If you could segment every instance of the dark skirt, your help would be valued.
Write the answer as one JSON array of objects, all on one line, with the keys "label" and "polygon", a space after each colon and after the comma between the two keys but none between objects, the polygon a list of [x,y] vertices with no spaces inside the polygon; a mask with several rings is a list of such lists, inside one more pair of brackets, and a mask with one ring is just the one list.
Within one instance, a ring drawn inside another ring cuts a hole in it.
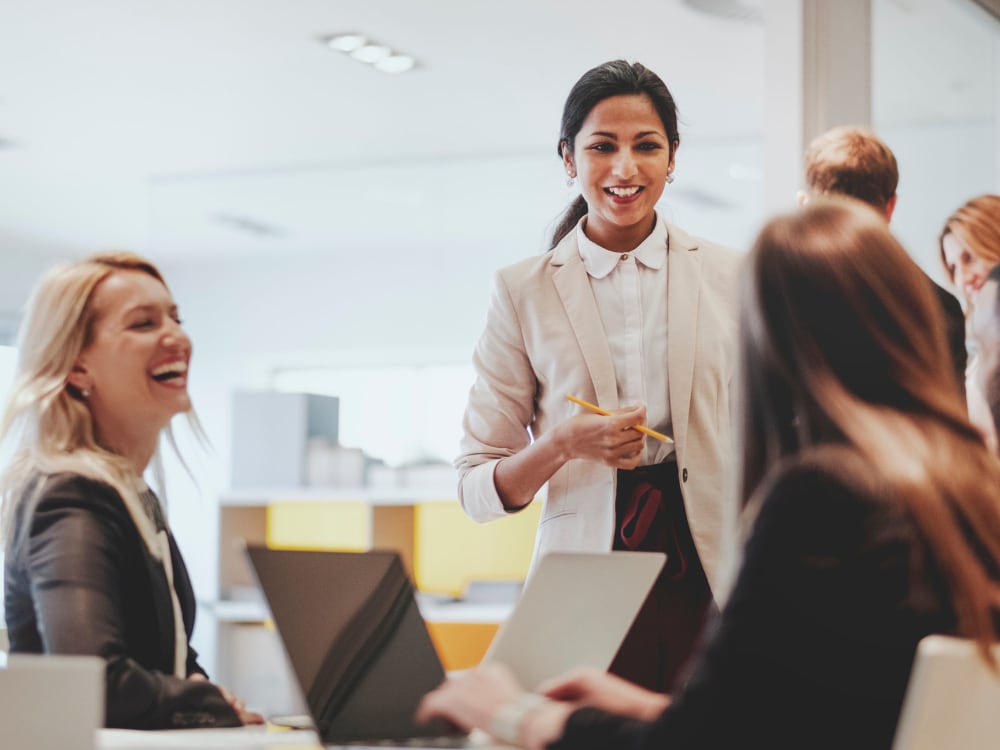
[{"label": "dark skirt", "polygon": [[667,561],[610,667],[610,672],[652,690],[669,693],[676,686],[698,644],[712,600],[711,592],[691,535],[681,494],[676,461],[630,470],[618,470],[614,550],[660,551],[668,553]]}]

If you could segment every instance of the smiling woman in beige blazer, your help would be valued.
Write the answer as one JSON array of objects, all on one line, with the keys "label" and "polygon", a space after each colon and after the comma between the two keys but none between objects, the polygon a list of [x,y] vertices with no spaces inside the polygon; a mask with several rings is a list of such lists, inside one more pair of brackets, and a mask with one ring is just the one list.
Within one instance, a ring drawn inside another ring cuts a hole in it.
[{"label": "smiling woman in beige blazer", "polygon": [[[485,330],[473,356],[477,374],[465,415],[462,454],[457,460],[460,502],[470,517],[483,523],[527,506],[547,482],[548,490],[536,544],[536,557],[553,550],[659,549],[669,555],[665,569],[611,669],[652,689],[670,690],[697,637],[717,579],[726,490],[732,485],[730,395],[735,360],[736,280],[741,257],[733,251],[689,235],[659,218],[654,208],[673,173],[679,140],[675,104],[663,80],[641,65],[616,60],[588,71],[574,86],[564,108],[559,149],[569,180],[578,180],[581,192],[555,233],[550,251],[497,272]],[[610,417],[583,412],[564,397],[569,393],[613,412]],[[631,428],[642,423],[673,436],[673,444],[659,443]]]}]

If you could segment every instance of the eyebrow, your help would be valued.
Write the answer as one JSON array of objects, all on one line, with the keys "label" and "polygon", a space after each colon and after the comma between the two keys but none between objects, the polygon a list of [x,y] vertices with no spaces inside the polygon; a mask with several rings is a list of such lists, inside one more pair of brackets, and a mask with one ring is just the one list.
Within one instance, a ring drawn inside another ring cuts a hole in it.
[{"label": "eyebrow", "polygon": [[[146,303],[137,305],[126,310],[124,315],[130,315],[136,313],[153,313],[159,310],[159,306],[151,303]],[[178,307],[176,304],[172,304],[168,309],[168,314],[176,314],[178,311]]]},{"label": "eyebrow", "polygon": [[[654,130],[649,131],[644,131],[637,133],[632,140],[638,140],[646,137],[653,136],[665,137],[664,133]],[[614,140],[618,140],[617,134],[605,131],[595,131],[590,135],[593,137],[597,136],[604,137]]]}]

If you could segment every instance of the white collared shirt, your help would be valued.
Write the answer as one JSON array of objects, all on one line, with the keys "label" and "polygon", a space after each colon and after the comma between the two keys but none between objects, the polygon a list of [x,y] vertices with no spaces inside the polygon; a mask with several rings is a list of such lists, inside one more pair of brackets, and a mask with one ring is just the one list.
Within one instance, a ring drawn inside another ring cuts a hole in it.
[{"label": "white collared shirt", "polygon": [[[659,215],[652,232],[638,247],[627,253],[612,252],[591,241],[585,234],[586,215],[577,223],[576,232],[579,252],[590,279],[590,283],[609,346],[615,370],[620,407],[645,404],[647,412],[646,425],[672,436],[672,429],[668,395],[667,346],[667,267],[668,231]],[[640,465],[659,463],[673,452],[673,444],[665,444],[648,437]]]}]

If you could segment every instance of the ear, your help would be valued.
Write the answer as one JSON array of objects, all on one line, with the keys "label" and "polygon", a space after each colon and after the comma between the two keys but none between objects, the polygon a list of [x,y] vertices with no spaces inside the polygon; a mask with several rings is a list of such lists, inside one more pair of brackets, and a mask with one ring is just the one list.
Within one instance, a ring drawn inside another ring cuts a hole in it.
[{"label": "ear", "polygon": [[67,377],[67,384],[73,386],[77,391],[82,392],[91,388],[92,384],[92,380],[84,363],[79,359]]},{"label": "ear", "polygon": [[572,151],[568,147],[566,140],[564,139],[560,144],[560,149],[562,156],[565,169],[567,173],[570,177],[575,177],[577,173]]},{"label": "ear", "polygon": [[675,139],[671,144],[670,155],[670,162],[669,167],[672,172],[675,167],[675,161],[677,152],[679,148],[679,140]]},{"label": "ear", "polygon": [[887,223],[891,221],[897,202],[898,194],[894,193],[889,199],[886,204],[884,212]]}]

